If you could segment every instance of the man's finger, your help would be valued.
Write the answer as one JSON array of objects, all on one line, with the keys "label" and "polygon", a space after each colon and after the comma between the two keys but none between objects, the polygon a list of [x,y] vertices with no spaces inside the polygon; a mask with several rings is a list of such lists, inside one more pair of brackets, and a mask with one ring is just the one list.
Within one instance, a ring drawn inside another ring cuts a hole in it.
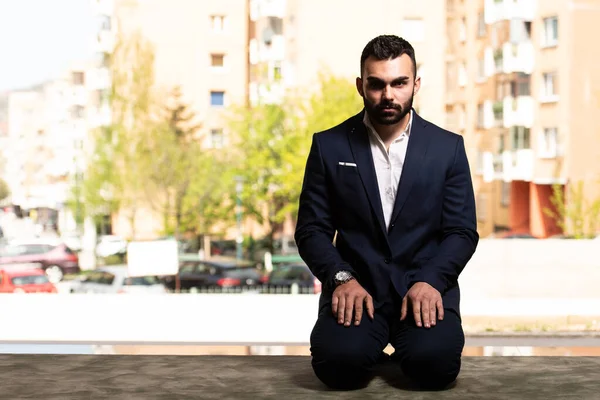
[{"label": "man's finger", "polygon": [[430,320],[430,305],[429,300],[425,299],[421,301],[421,312],[423,325],[427,328],[431,327]]},{"label": "man's finger", "polygon": [[345,299],[345,310],[344,325],[346,326],[350,326],[353,314],[354,303],[355,299],[354,296],[350,296]]},{"label": "man's finger", "polygon": [[334,317],[337,316],[338,310],[338,302],[339,302],[337,294],[334,294],[332,300],[332,310]]},{"label": "man's finger", "polygon": [[443,320],[444,318],[444,311],[443,302],[441,299],[437,301],[438,316],[439,320]]},{"label": "man's finger", "polygon": [[355,299],[354,306],[354,312],[355,316],[354,321],[356,326],[358,326],[362,320],[363,310],[364,299],[358,297]]},{"label": "man's finger", "polygon": [[344,295],[339,295],[339,300],[337,312],[337,316],[338,322],[339,324],[343,324],[344,322],[345,302],[346,300]]},{"label": "man's finger", "polygon": [[402,301],[401,310],[401,318],[399,319],[403,320],[406,318],[407,312],[407,297],[405,296]]},{"label": "man's finger", "polygon": [[429,313],[429,317],[430,323],[432,327],[436,325],[436,318],[437,310],[436,303],[435,301],[431,301],[429,307],[430,312]]},{"label": "man's finger", "polygon": [[413,313],[416,326],[420,327],[422,326],[421,313],[421,301],[419,300],[414,300],[412,301],[413,307]]},{"label": "man's finger", "polygon": [[366,304],[367,312],[371,320],[375,319],[374,318],[374,309],[373,300],[371,296],[369,295],[367,295],[366,300]]}]

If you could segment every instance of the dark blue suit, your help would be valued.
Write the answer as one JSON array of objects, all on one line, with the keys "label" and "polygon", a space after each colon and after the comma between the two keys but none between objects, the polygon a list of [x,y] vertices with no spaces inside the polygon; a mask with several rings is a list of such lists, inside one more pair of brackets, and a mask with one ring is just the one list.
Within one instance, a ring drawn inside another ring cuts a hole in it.
[{"label": "dark blue suit", "polygon": [[[407,151],[390,224],[386,230],[377,181],[367,130],[363,122],[364,111],[329,130],[314,135],[306,167],[295,236],[300,254],[315,275],[323,284],[318,321],[311,337],[312,362],[318,377],[331,386],[344,386],[340,379],[353,376],[356,383],[375,362],[387,343],[392,343],[406,373],[420,380],[419,373],[429,371],[433,362],[439,364],[450,358],[447,368],[439,370],[438,384],[458,374],[464,338],[460,324],[458,276],[474,253],[478,242],[474,196],[469,166],[462,137],[442,129],[424,120],[414,112]],[[365,316],[359,327],[340,327],[331,314],[331,295],[334,289],[333,276],[339,270],[349,270],[373,297],[377,315],[374,321]],[[442,294],[446,318],[430,329],[416,327],[412,319],[400,324],[398,320],[401,301],[413,283],[426,281]],[[435,345],[435,341],[444,341],[446,346]],[[336,372],[334,377],[329,376],[332,369],[344,372]],[[339,163],[356,163],[356,168]],[[425,362],[424,353],[433,357]],[[379,339],[373,340],[374,331]]]}]

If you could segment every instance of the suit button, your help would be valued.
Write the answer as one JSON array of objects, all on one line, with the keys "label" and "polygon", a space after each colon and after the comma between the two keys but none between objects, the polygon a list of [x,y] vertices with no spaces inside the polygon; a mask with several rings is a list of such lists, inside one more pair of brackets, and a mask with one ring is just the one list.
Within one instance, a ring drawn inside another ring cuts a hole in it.
[{"label": "suit button", "polygon": [[393,223],[389,226],[393,228],[394,226],[395,228],[395,223]]},{"label": "suit button", "polygon": [[389,258],[385,258],[384,261],[387,265],[388,264],[390,263],[390,259]]}]

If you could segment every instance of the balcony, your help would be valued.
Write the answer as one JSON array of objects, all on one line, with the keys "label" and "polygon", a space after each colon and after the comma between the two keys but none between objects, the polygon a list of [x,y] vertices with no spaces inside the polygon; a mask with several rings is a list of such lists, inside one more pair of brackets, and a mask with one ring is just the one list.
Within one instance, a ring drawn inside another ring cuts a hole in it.
[{"label": "balcony", "polygon": [[507,128],[514,126],[523,126],[529,128],[533,127],[534,113],[534,99],[530,96],[520,96],[514,97],[506,96],[503,101],[503,125]]},{"label": "balcony", "polygon": [[530,40],[518,43],[504,43],[502,50],[503,70],[506,73],[520,72],[530,74],[533,72],[534,64],[534,51],[533,44]]},{"label": "balcony", "polygon": [[114,46],[114,35],[112,32],[103,30],[97,33],[95,44],[95,51],[99,53],[112,53]]},{"label": "balcony", "polygon": [[495,180],[499,180],[504,178],[504,174],[505,168],[503,154],[494,154],[488,151],[483,153],[483,180],[487,183],[491,182]]},{"label": "balcony", "polygon": [[114,0],[92,0],[92,11],[97,15],[104,15],[109,16],[113,15],[114,11]]},{"label": "balcony", "polygon": [[109,68],[96,68],[93,70],[87,73],[87,82],[89,90],[94,90],[109,89],[111,86],[111,76]]},{"label": "balcony", "polygon": [[256,21],[261,18],[271,17],[284,18],[286,14],[286,0],[251,0],[250,5],[250,17],[252,21]]},{"label": "balcony", "polygon": [[494,116],[494,127],[503,127],[504,125],[504,105],[503,101],[496,101],[495,103],[494,101],[492,108]]},{"label": "balcony", "polygon": [[484,17],[486,24],[493,24],[499,21],[510,19],[520,19],[530,21],[534,19],[535,13],[535,0],[485,0]]},{"label": "balcony", "polygon": [[530,181],[533,179],[534,165],[534,151],[531,149],[518,149],[511,151],[506,151],[502,153],[503,161],[503,175],[505,181]]}]

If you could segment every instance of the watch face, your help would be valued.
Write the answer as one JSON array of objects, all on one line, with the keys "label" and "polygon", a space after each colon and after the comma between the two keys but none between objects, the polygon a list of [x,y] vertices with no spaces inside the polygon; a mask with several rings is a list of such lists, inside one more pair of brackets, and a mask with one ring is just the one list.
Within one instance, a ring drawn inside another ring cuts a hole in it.
[{"label": "watch face", "polygon": [[340,271],[336,274],[335,279],[338,281],[344,281],[350,278],[350,274],[344,271]]}]

